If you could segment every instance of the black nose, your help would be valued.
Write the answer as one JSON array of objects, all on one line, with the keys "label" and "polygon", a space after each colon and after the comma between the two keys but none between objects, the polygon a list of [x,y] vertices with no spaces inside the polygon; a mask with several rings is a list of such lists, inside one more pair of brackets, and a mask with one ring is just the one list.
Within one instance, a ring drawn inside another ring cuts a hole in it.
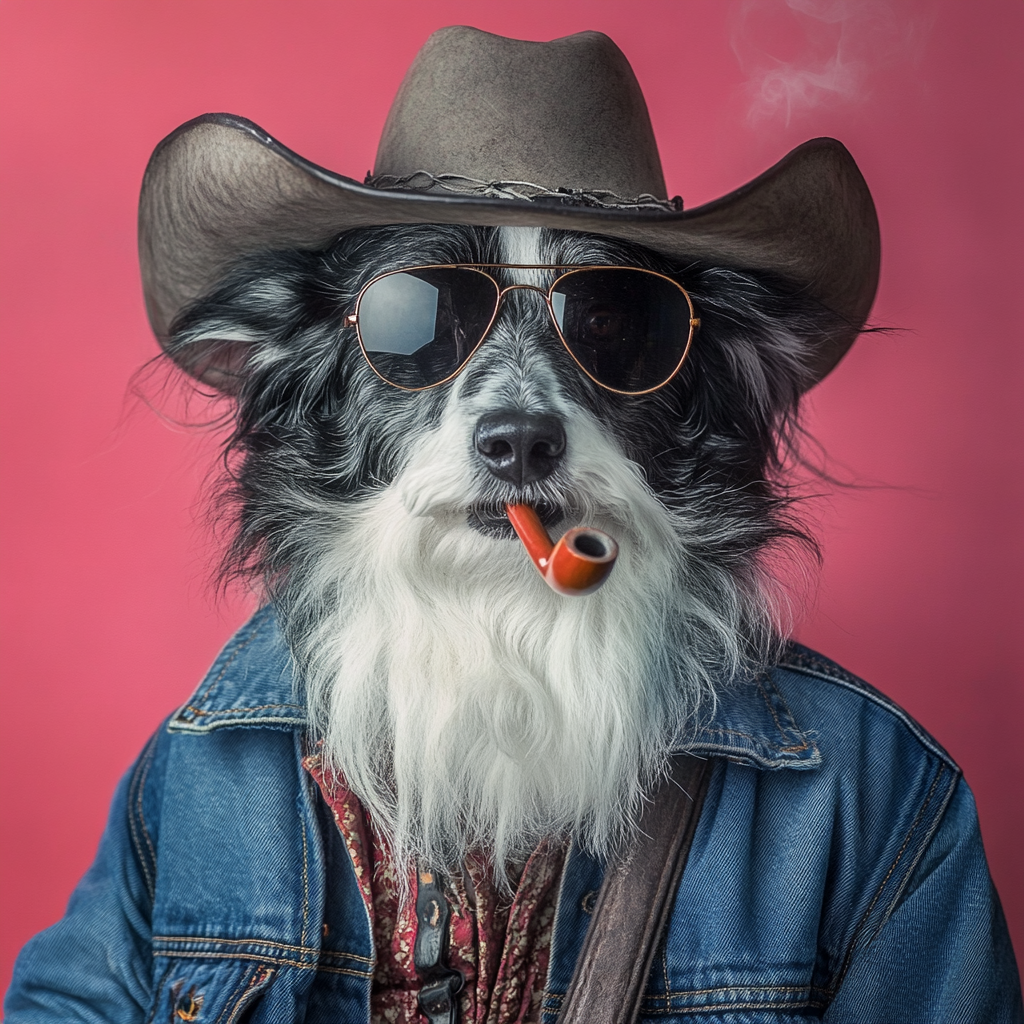
[{"label": "black nose", "polygon": [[505,410],[484,415],[477,423],[474,440],[476,448],[491,472],[496,476],[518,487],[545,478],[557,468],[566,447],[565,433],[561,420],[554,415]]}]

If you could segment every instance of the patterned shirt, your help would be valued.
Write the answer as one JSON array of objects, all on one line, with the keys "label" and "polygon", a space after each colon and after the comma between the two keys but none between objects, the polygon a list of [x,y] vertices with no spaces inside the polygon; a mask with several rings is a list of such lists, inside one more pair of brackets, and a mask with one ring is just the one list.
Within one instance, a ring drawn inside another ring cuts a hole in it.
[{"label": "patterned shirt", "polygon": [[[447,889],[451,910],[448,964],[463,975],[464,985],[459,997],[461,1024],[531,1024],[539,1020],[558,893],[565,852],[563,844],[546,840],[534,851],[523,868],[514,896],[505,895],[495,884],[482,854],[467,857],[463,876],[450,879]],[[418,1005],[419,982],[412,959],[417,928],[414,901],[400,899],[399,870],[386,844],[372,830],[367,812],[342,780],[325,769],[319,754],[305,758],[304,765],[318,785],[345,842],[372,925],[376,958],[371,997],[372,1024],[424,1024]],[[415,870],[409,867],[408,891],[416,892]]]}]

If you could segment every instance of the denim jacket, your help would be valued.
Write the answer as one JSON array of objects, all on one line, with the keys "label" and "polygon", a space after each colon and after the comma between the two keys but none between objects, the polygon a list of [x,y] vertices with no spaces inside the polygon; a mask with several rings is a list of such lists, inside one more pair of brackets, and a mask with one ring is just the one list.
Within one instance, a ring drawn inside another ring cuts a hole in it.
[{"label": "denim jacket", "polygon": [[[831,1022],[1019,1022],[1024,1020],[1017,971],[1004,920],[987,869],[972,796],[953,761],[909,716],[873,688],[796,644],[768,676],[724,690],[714,715],[687,748],[716,758],[705,806],[642,1004],[643,1021],[751,1024],[823,1020]],[[306,715],[272,608],[265,608],[234,636],[192,698],[158,730],[120,785],[95,862],[74,892],[64,918],[25,945],[5,1005],[8,1024],[55,1022],[367,1022],[374,958],[370,923],[351,865],[323,826],[314,787],[300,763]],[[544,1003],[544,1023],[554,1024],[588,925],[604,865],[571,846],[560,889]]]}]

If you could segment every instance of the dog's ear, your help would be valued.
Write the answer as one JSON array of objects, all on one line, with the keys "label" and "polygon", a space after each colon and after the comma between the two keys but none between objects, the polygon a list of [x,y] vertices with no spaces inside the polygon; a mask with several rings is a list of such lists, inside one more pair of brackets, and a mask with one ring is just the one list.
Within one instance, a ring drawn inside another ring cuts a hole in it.
[{"label": "dog's ear", "polygon": [[237,396],[241,388],[247,365],[256,348],[252,340],[212,337],[208,338],[189,339],[185,344],[167,346],[168,353],[180,369],[193,378],[227,396]]}]

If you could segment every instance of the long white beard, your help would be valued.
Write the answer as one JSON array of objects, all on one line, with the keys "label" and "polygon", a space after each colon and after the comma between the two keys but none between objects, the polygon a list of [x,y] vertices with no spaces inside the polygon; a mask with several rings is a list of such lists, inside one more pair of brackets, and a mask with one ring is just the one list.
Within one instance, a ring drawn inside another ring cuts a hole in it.
[{"label": "long white beard", "polygon": [[674,735],[713,694],[716,675],[739,664],[745,604],[731,581],[705,571],[686,553],[685,528],[651,494],[630,464],[585,423],[576,451],[574,496],[583,522],[615,535],[622,553],[605,587],[584,598],[567,598],[548,589],[518,541],[487,538],[465,525],[466,475],[437,470],[451,460],[452,443],[444,428],[422,447],[393,485],[360,504],[335,510],[333,530],[319,522],[320,551],[310,551],[281,596],[286,630],[306,685],[313,725],[329,765],[344,777],[400,860],[417,857],[436,867],[455,867],[473,847],[488,851],[499,879],[506,863],[522,859],[543,837],[567,833],[596,855],[609,855],[630,832],[643,797],[665,766]]}]

